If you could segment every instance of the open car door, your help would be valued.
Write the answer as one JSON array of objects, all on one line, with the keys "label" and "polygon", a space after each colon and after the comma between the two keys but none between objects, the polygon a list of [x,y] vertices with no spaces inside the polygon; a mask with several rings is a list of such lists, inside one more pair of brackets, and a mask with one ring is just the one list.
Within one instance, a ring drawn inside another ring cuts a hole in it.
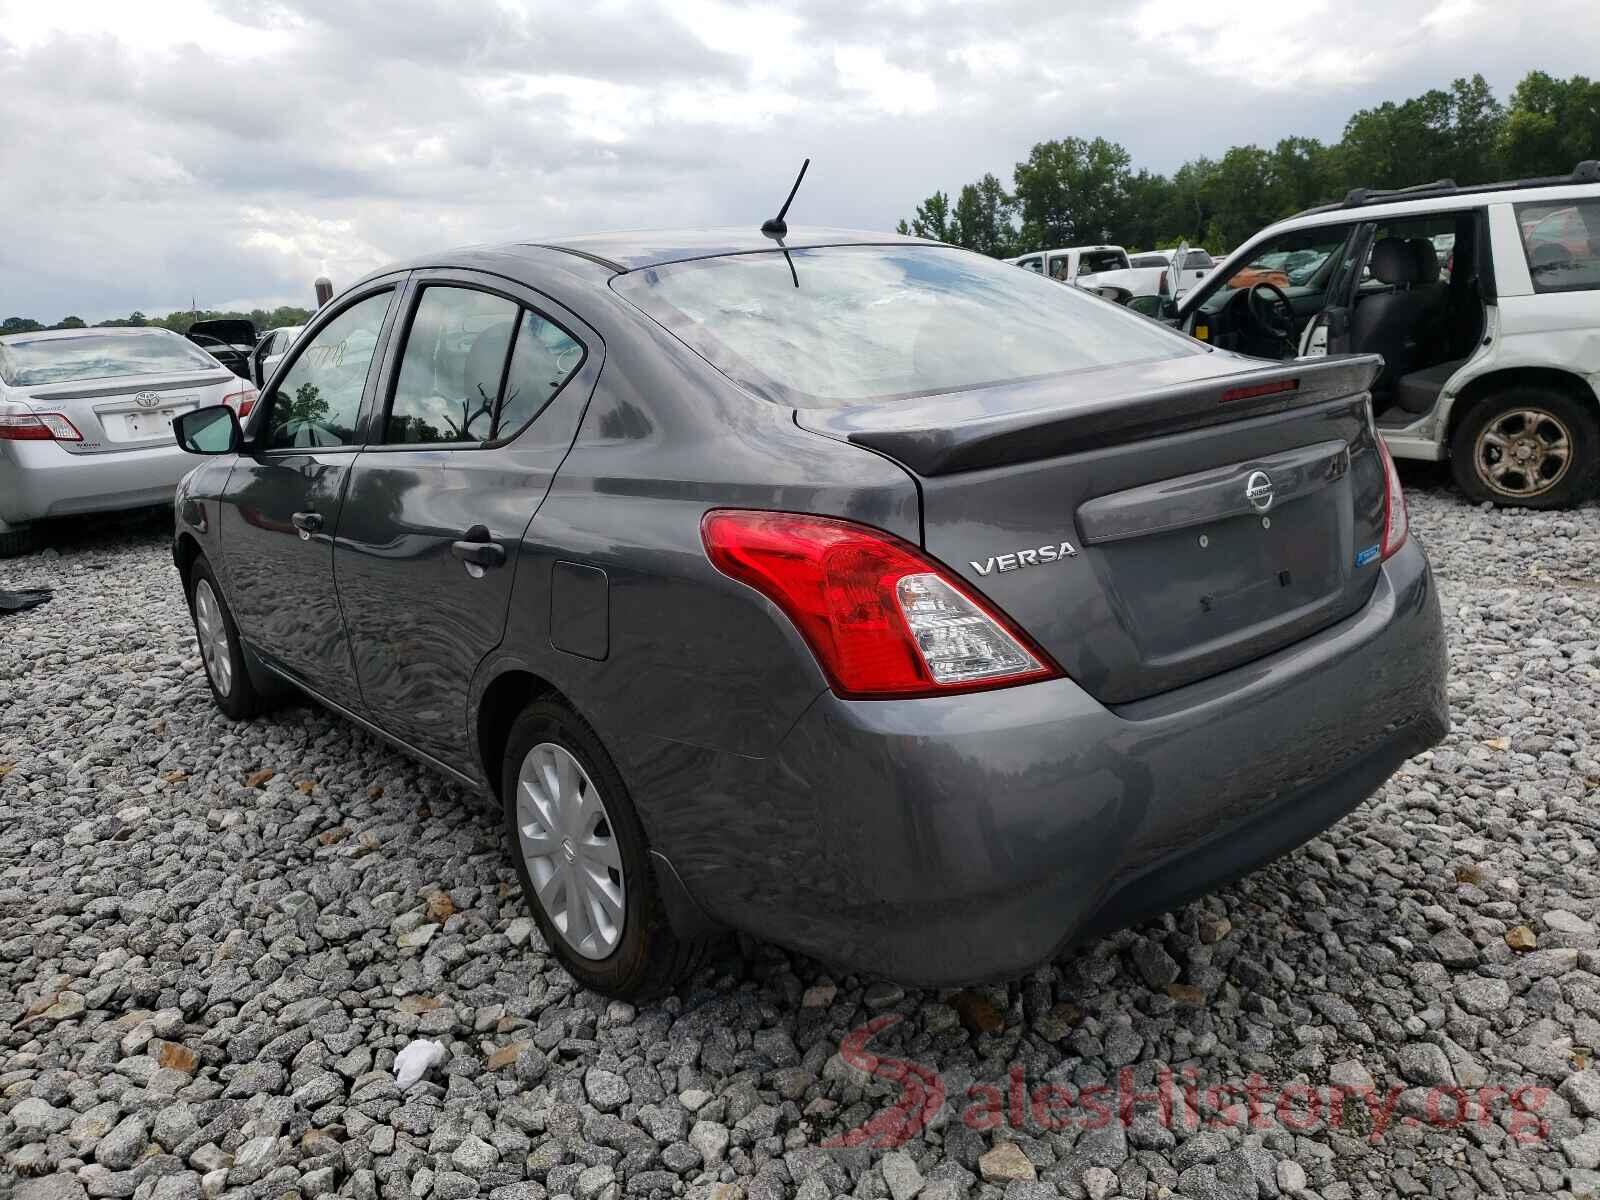
[{"label": "open car door", "polygon": [[1189,251],[1189,245],[1186,239],[1181,239],[1174,253],[1171,269],[1164,278],[1162,293],[1163,297],[1175,300],[1180,293],[1189,290],[1182,286],[1182,273]]},{"label": "open car door", "polygon": [[1351,348],[1351,322],[1363,274],[1373,243],[1376,226],[1369,222],[1360,225],[1345,245],[1342,257],[1329,280],[1324,307],[1306,324],[1299,341],[1298,352],[1301,357],[1348,353]]}]

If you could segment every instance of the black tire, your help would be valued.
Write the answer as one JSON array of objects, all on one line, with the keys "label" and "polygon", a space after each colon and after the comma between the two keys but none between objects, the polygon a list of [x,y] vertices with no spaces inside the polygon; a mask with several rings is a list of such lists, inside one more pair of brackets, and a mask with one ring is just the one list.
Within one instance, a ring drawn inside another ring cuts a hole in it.
[{"label": "black tire", "polygon": [[270,708],[270,699],[257,688],[250,674],[234,620],[223,596],[223,591],[204,555],[195,558],[188,575],[188,602],[202,652],[202,659],[206,660],[206,635],[201,629],[202,613],[197,610],[197,599],[204,584],[216,606],[225,637],[226,658],[229,667],[226,690],[219,686],[211,661],[204,661],[206,677],[215,705],[229,718],[242,721],[254,718]]},{"label": "black tire", "polygon": [[[561,703],[541,699],[526,706],[511,726],[500,766],[504,833],[507,849],[528,906],[547,944],[569,973],[582,985],[607,996],[632,1000],[647,999],[671,990],[700,964],[706,948],[705,941],[680,939],[670,927],[654,874],[646,836],[620,774],[591,727]],[[517,818],[520,775],[525,759],[540,744],[552,744],[570,753],[599,792],[605,817],[623,865],[623,923],[614,948],[603,958],[584,957],[569,943],[540,900],[520,843]]]},{"label": "black tire", "polygon": [[0,531],[0,559],[16,557],[30,552],[38,546],[38,536],[35,528],[31,526],[24,526]]},{"label": "black tire", "polygon": [[[1536,385],[1520,384],[1497,391],[1474,403],[1462,418],[1451,439],[1451,470],[1458,487],[1474,501],[1489,501],[1499,505],[1543,509],[1570,507],[1589,496],[1600,467],[1600,414],[1593,403],[1585,403],[1564,392]],[[1546,415],[1551,420],[1534,433],[1542,438],[1557,429],[1564,429],[1570,444],[1565,468],[1557,473],[1545,472],[1553,481],[1536,491],[1525,490],[1539,485],[1531,473],[1512,470],[1507,478],[1513,489],[1498,485],[1488,476],[1485,456],[1480,455],[1479,438],[1498,423],[1508,423],[1507,428],[1528,427],[1513,415],[1528,412]]]}]

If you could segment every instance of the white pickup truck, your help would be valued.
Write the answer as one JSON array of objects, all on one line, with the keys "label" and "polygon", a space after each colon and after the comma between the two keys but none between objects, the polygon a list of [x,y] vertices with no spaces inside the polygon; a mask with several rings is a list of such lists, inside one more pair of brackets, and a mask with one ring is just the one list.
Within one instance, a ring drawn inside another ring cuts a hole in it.
[{"label": "white pickup truck", "polygon": [[1113,245],[1096,245],[1043,250],[1004,260],[1014,265],[1031,270],[1062,282],[1089,289],[1122,303],[1139,296],[1173,296],[1169,267],[1132,267],[1124,247]]},{"label": "white pickup truck", "polygon": [[[1202,248],[1188,248],[1183,250],[1181,267],[1173,273],[1171,292],[1174,298],[1181,298],[1192,287],[1202,281],[1215,265],[1213,258]],[[1136,268],[1171,268],[1179,259],[1180,247],[1170,249],[1135,253],[1130,256],[1131,265]]]}]

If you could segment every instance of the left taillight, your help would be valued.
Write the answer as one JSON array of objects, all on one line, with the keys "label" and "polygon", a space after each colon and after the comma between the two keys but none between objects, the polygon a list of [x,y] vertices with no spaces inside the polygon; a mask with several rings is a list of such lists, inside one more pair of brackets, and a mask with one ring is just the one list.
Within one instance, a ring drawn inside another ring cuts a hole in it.
[{"label": "left taillight", "polygon": [[80,442],[84,437],[67,417],[59,413],[37,413],[15,404],[0,406],[0,440],[19,441],[57,441]]},{"label": "left taillight", "polygon": [[252,386],[243,388],[225,395],[222,400],[223,404],[234,408],[241,419],[247,417],[253,409],[258,397],[258,390]]},{"label": "left taillight", "polygon": [[837,694],[854,699],[923,697],[1006,686],[1060,676],[1060,670],[1021,630],[946,568],[909,543],[882,531],[844,520],[801,514],[743,510],[713,510],[702,519],[702,537],[710,561],[723,573],[756,589],[784,611],[805,639]]},{"label": "left taillight", "polygon": [[1385,489],[1384,525],[1382,541],[1381,559],[1386,560],[1402,547],[1408,536],[1408,513],[1398,473],[1390,451],[1380,436],[1377,443],[1383,466]]}]

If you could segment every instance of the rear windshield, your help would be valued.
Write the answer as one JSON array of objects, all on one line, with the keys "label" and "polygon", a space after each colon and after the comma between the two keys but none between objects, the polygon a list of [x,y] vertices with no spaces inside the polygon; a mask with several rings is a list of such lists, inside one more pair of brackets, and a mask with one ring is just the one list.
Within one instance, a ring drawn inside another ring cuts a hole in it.
[{"label": "rear windshield", "polygon": [[174,333],[128,333],[113,331],[87,331],[72,337],[16,338],[0,342],[0,377],[11,386],[41,385],[122,376],[195,372],[220,366],[215,359]]},{"label": "rear windshield", "polygon": [[612,287],[736,381],[764,397],[799,408],[827,408],[974,388],[1112,365],[1205,353],[1205,347],[1097,296],[977,254],[943,246],[888,245],[759,252],[671,264],[617,276]]},{"label": "rear windshield", "polygon": [[1129,265],[1123,252],[1115,250],[1105,250],[1103,251],[1085,251],[1080,255],[1079,275],[1124,269]]}]

